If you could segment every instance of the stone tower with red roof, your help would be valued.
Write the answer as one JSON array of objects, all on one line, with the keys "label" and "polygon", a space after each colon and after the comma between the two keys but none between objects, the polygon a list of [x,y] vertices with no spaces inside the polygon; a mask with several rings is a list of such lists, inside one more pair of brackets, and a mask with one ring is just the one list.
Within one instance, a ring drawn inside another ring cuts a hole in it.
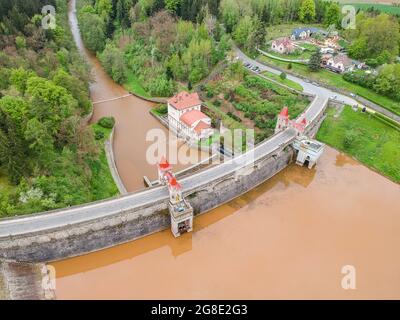
[{"label": "stone tower with red roof", "polygon": [[184,233],[191,232],[193,229],[193,209],[189,202],[184,199],[182,186],[177,180],[172,170],[172,167],[166,159],[167,158],[163,157],[158,165],[158,171],[159,179],[160,183],[168,187],[169,195],[169,210],[171,218],[171,230],[176,238]]}]

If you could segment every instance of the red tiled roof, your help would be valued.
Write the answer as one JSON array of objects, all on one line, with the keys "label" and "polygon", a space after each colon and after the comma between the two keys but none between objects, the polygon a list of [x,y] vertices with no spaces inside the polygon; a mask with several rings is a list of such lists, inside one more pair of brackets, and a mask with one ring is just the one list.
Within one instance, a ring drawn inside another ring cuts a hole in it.
[{"label": "red tiled roof", "polygon": [[197,92],[191,94],[185,91],[183,91],[168,100],[168,103],[178,110],[184,110],[184,109],[196,106],[203,104],[202,103]]},{"label": "red tiled roof", "polygon": [[197,121],[201,120],[205,118],[208,118],[205,114],[200,111],[196,110],[192,110],[183,114],[180,118],[180,120],[190,127]]},{"label": "red tiled roof", "polygon": [[285,46],[283,47],[290,47],[290,48],[294,47],[293,44],[290,39],[286,37],[287,38],[281,38],[274,40],[275,44],[278,46],[282,44]]},{"label": "red tiled roof", "polygon": [[166,169],[170,168],[170,164],[169,163],[164,156],[163,156],[160,161],[159,166],[160,168],[165,170]]},{"label": "red tiled roof", "polygon": [[202,121],[200,121],[194,129],[197,134],[200,134],[202,130],[209,129],[211,126],[208,124]]},{"label": "red tiled roof", "polygon": [[280,116],[287,117],[289,116],[288,107],[285,106],[281,111],[280,114]]},{"label": "red tiled roof", "polygon": [[175,189],[181,189],[181,185],[180,184],[172,174],[167,174],[166,176],[168,181],[168,185]]}]

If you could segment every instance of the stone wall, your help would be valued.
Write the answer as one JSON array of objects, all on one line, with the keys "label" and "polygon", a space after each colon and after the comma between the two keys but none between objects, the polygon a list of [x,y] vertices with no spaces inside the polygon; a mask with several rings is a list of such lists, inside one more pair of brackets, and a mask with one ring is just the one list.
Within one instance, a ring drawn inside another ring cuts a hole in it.
[{"label": "stone wall", "polygon": [[[134,240],[147,235],[166,229],[170,227],[170,219],[167,207],[168,202],[164,200],[130,211],[122,212],[98,221],[71,226],[66,229],[46,231],[41,233],[16,237],[11,237],[6,241],[0,241],[0,257],[25,262],[45,262],[63,259],[91,252]],[[185,195],[193,206],[196,215],[204,213],[229,201],[247,192],[265,181],[282,170],[291,162],[294,152],[291,147],[287,147],[279,153],[265,158],[258,161],[253,172],[247,175],[229,175],[221,178],[216,181],[211,181],[204,189],[194,190]]]},{"label": "stone wall", "polygon": [[[43,277],[47,275],[47,267],[43,264],[20,263],[11,261],[0,261],[0,300],[36,300],[53,299],[55,298],[55,294],[46,279],[43,282]],[[45,284],[46,289],[43,288],[42,283]]]}]

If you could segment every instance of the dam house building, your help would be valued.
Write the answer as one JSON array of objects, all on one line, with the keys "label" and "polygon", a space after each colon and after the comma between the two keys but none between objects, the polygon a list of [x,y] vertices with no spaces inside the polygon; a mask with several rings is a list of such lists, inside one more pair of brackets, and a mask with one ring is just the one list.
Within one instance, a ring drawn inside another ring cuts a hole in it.
[{"label": "dam house building", "polygon": [[215,133],[211,126],[211,119],[201,111],[202,106],[202,102],[199,97],[198,93],[190,93],[183,91],[168,100],[168,120],[170,129],[185,140],[189,142],[195,143],[203,139],[207,139]]},{"label": "dam house building", "polygon": [[305,134],[305,129],[307,125],[307,120],[304,115],[297,120],[290,120],[288,107],[284,107],[278,116],[275,131],[277,133],[284,130],[289,127],[295,129],[297,133],[297,137],[293,144],[293,147],[296,152],[296,164],[302,166],[307,163],[308,169],[312,169],[319,159],[323,153],[325,146],[324,144],[312,139],[309,139]]}]

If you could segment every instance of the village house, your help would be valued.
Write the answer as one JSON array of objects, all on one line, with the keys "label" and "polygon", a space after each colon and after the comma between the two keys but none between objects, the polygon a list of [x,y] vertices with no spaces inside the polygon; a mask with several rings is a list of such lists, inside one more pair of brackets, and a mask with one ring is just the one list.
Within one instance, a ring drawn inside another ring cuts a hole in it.
[{"label": "village house", "polygon": [[190,93],[183,91],[168,100],[168,120],[171,129],[184,138],[192,142],[196,142],[202,139],[206,139],[213,135],[214,131],[211,127],[211,119],[201,111],[202,103],[199,97],[198,93]]},{"label": "village house", "polygon": [[341,73],[353,71],[355,69],[363,69],[365,66],[365,64],[361,62],[354,60],[350,58],[345,54],[339,54],[335,56],[333,56],[326,61],[326,68],[327,68],[333,71]]},{"label": "village house", "polygon": [[311,37],[316,34],[318,33],[326,37],[329,34],[326,31],[318,28],[310,27],[305,27],[301,28],[297,28],[292,31],[291,39],[294,40],[304,40]]},{"label": "village house", "polygon": [[285,37],[286,38],[280,38],[273,41],[272,42],[271,46],[271,50],[282,54],[289,54],[295,51],[295,47],[291,40],[289,38]]}]

